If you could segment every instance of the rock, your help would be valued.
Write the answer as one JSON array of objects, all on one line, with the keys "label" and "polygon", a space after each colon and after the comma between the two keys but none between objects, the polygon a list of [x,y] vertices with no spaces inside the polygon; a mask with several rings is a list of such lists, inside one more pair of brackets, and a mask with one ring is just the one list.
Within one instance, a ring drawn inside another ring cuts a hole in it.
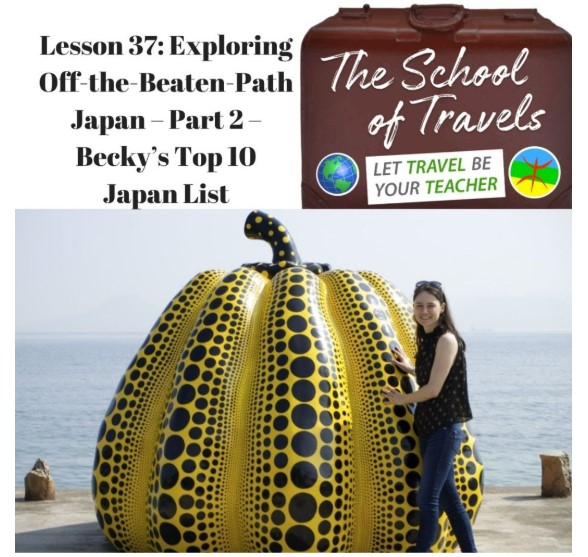
[{"label": "rock", "polygon": [[35,463],[34,467],[25,477],[25,501],[55,500],[55,488],[48,463],[44,460],[39,458]]},{"label": "rock", "polygon": [[571,496],[572,491],[571,472],[570,468],[569,457],[567,453],[557,451],[543,454],[540,455],[542,466],[542,480],[541,495],[545,497],[566,497]]}]

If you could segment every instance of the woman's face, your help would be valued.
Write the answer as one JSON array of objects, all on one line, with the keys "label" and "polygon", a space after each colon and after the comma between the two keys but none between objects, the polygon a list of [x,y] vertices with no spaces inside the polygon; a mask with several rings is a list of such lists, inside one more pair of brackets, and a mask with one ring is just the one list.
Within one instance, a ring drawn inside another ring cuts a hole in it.
[{"label": "woman's face", "polygon": [[413,303],[414,313],[414,317],[418,324],[422,325],[426,332],[431,332],[437,325],[442,314],[445,309],[445,304],[441,304],[437,298],[432,293],[425,291],[421,291],[415,298]]}]

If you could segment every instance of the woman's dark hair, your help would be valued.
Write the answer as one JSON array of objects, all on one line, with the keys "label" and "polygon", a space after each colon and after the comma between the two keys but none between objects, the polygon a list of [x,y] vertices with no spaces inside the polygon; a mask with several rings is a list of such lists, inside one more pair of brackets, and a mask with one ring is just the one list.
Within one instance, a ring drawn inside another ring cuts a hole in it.
[{"label": "woman's dark hair", "polygon": [[[432,284],[428,282],[426,283],[421,283],[414,289],[413,300],[422,292],[427,292],[433,295],[441,304],[445,304],[445,309],[442,313],[439,320],[439,326],[443,332],[449,331],[455,336],[459,346],[464,352],[466,348],[466,343],[458,332],[454,322],[447,299],[441,285],[438,283]],[[419,346],[425,334],[424,329],[421,325],[417,323],[417,342]]]}]

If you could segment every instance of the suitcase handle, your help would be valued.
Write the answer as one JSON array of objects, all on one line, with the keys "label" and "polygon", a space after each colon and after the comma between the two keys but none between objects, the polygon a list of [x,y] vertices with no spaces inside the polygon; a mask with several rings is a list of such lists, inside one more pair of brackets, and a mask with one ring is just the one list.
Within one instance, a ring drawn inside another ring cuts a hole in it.
[{"label": "suitcase handle", "polygon": [[423,30],[444,31],[453,30],[463,19],[465,15],[465,9],[462,5],[448,4],[438,4],[434,5],[411,5],[408,16],[409,22],[414,28]]}]

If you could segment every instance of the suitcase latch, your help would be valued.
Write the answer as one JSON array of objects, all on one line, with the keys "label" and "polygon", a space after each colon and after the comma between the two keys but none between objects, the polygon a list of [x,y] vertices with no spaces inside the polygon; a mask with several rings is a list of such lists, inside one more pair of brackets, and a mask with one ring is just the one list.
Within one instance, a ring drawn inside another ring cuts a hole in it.
[{"label": "suitcase latch", "polygon": [[342,18],[347,19],[367,19],[370,15],[370,8],[369,4],[365,4],[362,8],[339,8],[339,14]]}]

